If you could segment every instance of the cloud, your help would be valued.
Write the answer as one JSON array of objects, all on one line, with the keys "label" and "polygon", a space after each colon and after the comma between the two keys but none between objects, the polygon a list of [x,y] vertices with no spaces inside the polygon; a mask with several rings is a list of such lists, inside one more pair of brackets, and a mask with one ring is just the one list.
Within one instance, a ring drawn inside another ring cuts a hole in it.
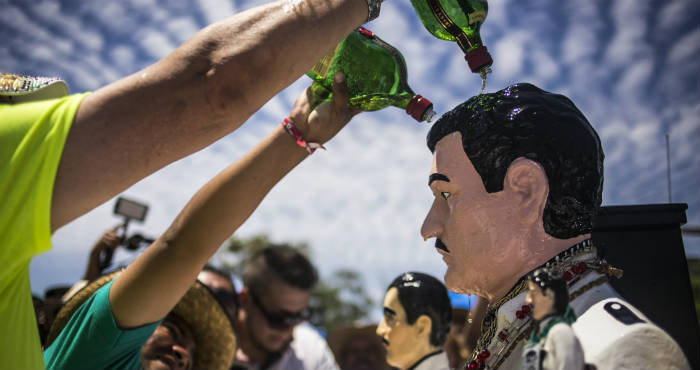
[{"label": "cloud", "polygon": [[109,50],[110,57],[110,61],[120,69],[123,70],[134,70],[135,68],[136,55],[132,47],[128,45],[121,44],[115,46]]},{"label": "cloud", "polygon": [[654,33],[666,34],[670,34],[681,27],[679,20],[686,18],[685,16],[689,11],[692,12],[689,8],[694,5],[696,8],[698,4],[693,4],[688,1],[670,1],[664,5],[662,10],[657,13],[657,21],[654,28]]},{"label": "cloud", "polygon": [[[531,80],[547,90],[568,95],[599,131],[606,155],[604,204],[634,204],[666,201],[664,133],[670,132],[674,200],[689,203],[689,223],[700,223],[700,155],[700,98],[698,61],[700,57],[700,29],[696,15],[697,4],[685,1],[663,3],[596,0],[577,2],[507,1],[492,0],[482,35],[495,61],[486,89],[494,92],[515,81]],[[328,151],[314,154],[281,181],[239,231],[240,237],[266,232],[276,241],[308,241],[313,247],[314,260],[324,275],[340,267],[358,269],[365,278],[367,292],[379,301],[388,283],[401,272],[412,270],[424,271],[440,277],[445,268],[431,241],[424,242],[418,232],[433,198],[425,184],[432,157],[423,144],[429,125],[416,123],[400,109],[392,108],[359,116],[328,145]],[[12,2],[0,14],[0,33],[5,37],[0,49],[3,67],[27,73],[61,75],[68,79],[72,91],[92,90],[132,73],[167,54],[202,26],[264,2],[259,0],[166,2],[153,0],[121,2],[86,2],[75,4],[66,1]],[[193,194],[217,172],[249,150],[287,115],[296,97],[311,81],[303,76],[255,113],[244,126],[206,149],[162,169],[128,189],[124,195],[147,201],[151,207],[145,224],[132,224],[132,230],[155,236],[163,232]],[[435,39],[422,27],[409,2],[388,1],[383,5],[381,17],[367,26],[401,51],[407,60],[410,84],[415,91],[431,99],[441,114],[479,91],[480,78],[468,70],[461,50],[453,43]],[[88,250],[104,230],[121,221],[112,214],[113,199],[58,231],[53,238],[54,250],[36,258],[32,265],[32,283],[38,292],[53,282],[70,282],[80,278]],[[689,255],[700,255],[696,240],[687,250]],[[134,257],[121,252],[120,260]]]},{"label": "cloud", "polygon": [[232,1],[226,0],[197,0],[196,2],[198,7],[200,11],[203,15],[206,23],[210,24],[232,15],[236,13],[236,10]]},{"label": "cloud", "polygon": [[700,44],[700,33],[698,29],[694,29],[681,36],[675,44],[673,44],[668,56],[668,63],[677,65],[678,64],[690,62],[692,60],[696,60],[699,52],[697,45]]},{"label": "cloud", "polygon": [[158,30],[151,28],[145,28],[140,31],[141,35],[140,41],[141,47],[154,59],[159,59],[164,57],[174,50],[177,45],[172,42],[165,34]]},{"label": "cloud", "polygon": [[651,59],[642,59],[625,68],[625,69],[620,80],[615,87],[615,91],[618,99],[623,100],[632,100],[633,104],[639,101],[642,96],[646,95],[654,70],[655,60]]},{"label": "cloud", "polygon": [[521,74],[524,67],[523,63],[526,55],[526,47],[529,41],[529,36],[527,32],[523,31],[517,31],[507,35],[495,44],[494,54],[500,56],[494,60],[493,70],[498,72],[499,78],[506,80],[511,79]]},{"label": "cloud", "polygon": [[561,43],[561,58],[566,64],[575,65],[582,62],[588,62],[595,57],[600,48],[602,41],[597,35],[597,31],[602,27],[601,22],[599,3],[586,1],[584,2],[567,2],[566,20],[563,24],[563,39]]},{"label": "cloud", "polygon": [[167,22],[166,28],[174,37],[176,42],[182,43],[194,35],[200,28],[191,17],[178,17]]},{"label": "cloud", "polygon": [[607,45],[606,56],[606,65],[612,67],[622,67],[640,58],[646,58],[651,51],[647,41],[648,25],[646,21],[646,17],[649,11],[649,4],[633,0],[619,0],[612,4],[613,29],[614,31],[612,41]]}]

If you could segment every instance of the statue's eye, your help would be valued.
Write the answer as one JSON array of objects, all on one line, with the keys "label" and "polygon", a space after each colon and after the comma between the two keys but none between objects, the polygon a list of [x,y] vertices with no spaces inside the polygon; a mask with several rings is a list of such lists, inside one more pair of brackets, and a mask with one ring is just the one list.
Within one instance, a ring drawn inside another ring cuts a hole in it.
[{"label": "statue's eye", "polygon": [[451,193],[447,192],[440,192],[440,195],[446,200],[450,197]]}]

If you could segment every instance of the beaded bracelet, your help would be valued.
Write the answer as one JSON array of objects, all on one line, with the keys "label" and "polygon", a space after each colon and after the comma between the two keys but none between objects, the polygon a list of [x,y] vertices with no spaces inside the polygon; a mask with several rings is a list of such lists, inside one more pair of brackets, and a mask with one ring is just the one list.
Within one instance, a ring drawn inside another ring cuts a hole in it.
[{"label": "beaded bracelet", "polygon": [[292,120],[286,116],[281,123],[281,124],[285,129],[295,140],[297,145],[306,149],[309,154],[312,154],[316,149],[320,148],[325,150],[326,148],[321,144],[313,142],[306,142],[301,134],[293,124]]}]

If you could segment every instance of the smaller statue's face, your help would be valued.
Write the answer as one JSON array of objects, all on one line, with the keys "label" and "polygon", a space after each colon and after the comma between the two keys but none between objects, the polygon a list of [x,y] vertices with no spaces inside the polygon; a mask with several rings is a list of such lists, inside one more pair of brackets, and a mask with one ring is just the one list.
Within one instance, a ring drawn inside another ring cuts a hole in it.
[{"label": "smaller statue's face", "polygon": [[525,302],[528,304],[532,305],[532,315],[535,320],[541,320],[545,317],[555,312],[554,306],[555,300],[554,293],[550,288],[543,292],[538,285],[531,281],[528,281],[528,290]]},{"label": "smaller statue's face", "polygon": [[406,369],[416,362],[427,353],[420,352],[420,349],[427,347],[425,342],[429,340],[427,336],[418,334],[417,325],[408,324],[405,311],[398,298],[398,288],[392,287],[387,292],[385,296],[383,305],[384,309],[384,315],[376,330],[377,335],[380,336],[387,352],[387,363],[399,369]]}]

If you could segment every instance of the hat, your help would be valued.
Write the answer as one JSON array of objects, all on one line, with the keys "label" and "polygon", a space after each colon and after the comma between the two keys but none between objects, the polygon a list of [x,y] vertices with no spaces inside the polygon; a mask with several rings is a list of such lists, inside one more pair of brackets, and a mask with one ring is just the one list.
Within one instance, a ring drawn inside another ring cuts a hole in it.
[{"label": "hat", "polygon": [[[194,355],[193,369],[228,369],[233,362],[236,349],[236,339],[231,320],[224,309],[219,303],[208,288],[196,280],[172,310],[171,313],[177,316],[187,323],[192,332],[197,349]],[[97,290],[118,276],[121,270],[103,276],[95,280],[72,296],[66,303],[56,317],[47,336],[46,348],[52,343],[68,322],[73,313]]]},{"label": "hat", "polygon": [[0,72],[0,101],[15,103],[43,100],[62,97],[68,95],[68,89],[66,83],[62,79],[55,77],[35,77],[4,73]]},{"label": "hat", "polygon": [[382,355],[381,357],[383,368],[388,368],[384,361],[385,361],[385,349],[380,338],[376,333],[377,325],[367,325],[363,326],[349,325],[347,326],[340,327],[331,331],[328,337],[328,344],[338,362],[340,361],[343,350],[347,343],[358,338],[364,338],[374,345],[375,345]]}]

